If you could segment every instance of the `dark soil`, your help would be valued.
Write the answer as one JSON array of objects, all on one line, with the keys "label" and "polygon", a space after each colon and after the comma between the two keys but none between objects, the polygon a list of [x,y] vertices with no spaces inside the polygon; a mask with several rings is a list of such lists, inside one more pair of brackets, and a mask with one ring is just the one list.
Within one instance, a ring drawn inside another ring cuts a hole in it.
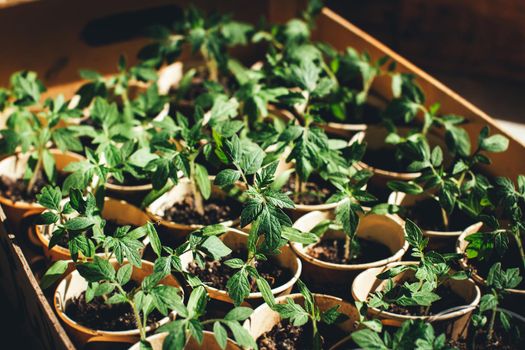
[{"label": "dark soil", "polygon": [[[312,349],[312,343],[313,335],[312,328],[310,324],[299,327],[294,326],[286,321],[281,321],[269,331],[260,336],[257,340],[257,344],[260,350],[295,350]],[[323,323],[318,324],[319,332],[323,339],[323,349],[328,349],[346,336],[347,334],[334,325],[328,326]]]},{"label": "dark soil", "polygon": [[347,108],[347,113],[346,118],[342,120],[336,117],[328,108],[321,110],[321,118],[327,122],[341,123],[354,124],[377,124],[381,122],[381,115],[382,111],[378,108],[369,104],[358,107],[353,106],[349,104],[345,107]]},{"label": "dark soil", "polygon": [[[222,261],[214,261],[210,258],[206,258],[205,266],[202,270],[194,261],[188,267],[189,272],[196,275],[205,283],[210,286],[220,290],[226,290],[226,286],[228,281],[237,270],[230,268],[221,262],[233,258],[239,258],[245,260],[247,255],[247,251],[237,250],[232,252],[229,256],[224,257]],[[266,261],[257,261],[256,266],[257,270],[262,277],[267,280],[271,287],[274,288],[282,285],[289,281],[293,276],[292,271],[282,267],[271,258]],[[254,284],[252,287],[252,292],[256,292],[258,287]]]},{"label": "dark soil", "polygon": [[377,149],[373,149],[367,148],[363,157],[362,161],[368,165],[378,169],[389,171],[398,172],[408,172],[407,169],[411,162],[404,160],[398,161],[394,155],[395,152],[393,147],[389,147],[386,144],[384,148]]},{"label": "dark soil", "polygon": [[353,251],[349,260],[345,259],[344,254],[344,250],[345,240],[341,239],[324,239],[314,245],[307,250],[307,254],[317,259],[328,262],[338,264],[361,264],[381,260],[387,258],[392,255],[388,247],[382,244],[372,241],[358,238],[359,248]]},{"label": "dark soil", "polygon": [[456,209],[449,216],[449,222],[448,227],[445,227],[443,222],[440,205],[436,200],[429,198],[417,202],[415,205],[405,208],[404,218],[409,218],[415,222],[420,227],[425,230],[444,231],[462,231],[469,226],[475,223],[477,221]]},{"label": "dark soil", "polygon": [[146,185],[151,183],[151,180],[147,178],[140,179],[136,178],[130,174],[125,172],[124,176],[124,180],[122,183],[118,181],[114,178],[109,176],[108,183],[116,185],[127,186],[137,186]]},{"label": "dark soil", "polygon": [[[415,316],[428,315],[428,316],[437,314],[448,309],[459,306],[466,305],[465,300],[458,295],[454,293],[451,289],[441,284],[435,292],[437,294],[442,298],[436,301],[437,302],[432,303],[427,314],[425,306],[404,306],[393,304],[391,304],[387,311],[393,313],[397,314],[410,316],[411,315]],[[394,287],[394,291],[396,290],[400,290],[399,285]]]},{"label": "dark soil", "polygon": [[[36,195],[39,194],[44,187],[49,184],[48,181],[41,176],[38,177],[32,190],[29,194],[27,190],[28,181],[21,178],[14,180],[6,176],[0,176],[0,195],[13,201],[14,202],[23,202],[32,203],[36,202]],[[65,179],[69,174],[61,172],[57,172],[57,185],[61,185]]]},{"label": "dark soil", "polygon": [[316,181],[307,182],[305,185],[306,191],[298,194],[297,201],[295,198],[295,185],[294,176],[290,176],[289,182],[283,186],[282,190],[286,192],[292,192],[291,197],[293,201],[297,204],[310,205],[317,205],[324,204],[329,197],[333,194],[335,190],[330,184],[325,181],[320,179]]},{"label": "dark soil", "polygon": [[[96,297],[88,304],[85,299],[85,291],[77,297],[73,298],[66,303],[65,311],[66,315],[80,324],[89,328],[98,330],[115,331],[124,331],[138,328],[137,327],[132,308],[128,303],[122,303],[110,305],[105,303],[103,297]],[[165,316],[154,310],[148,317],[148,325],[157,322]],[[129,282],[125,287],[125,291],[130,291],[139,285],[133,282]]]},{"label": "dark soil", "polygon": [[222,199],[214,198],[204,201],[204,215],[201,215],[196,211],[193,197],[187,196],[182,202],[176,203],[170,208],[165,211],[164,218],[170,221],[182,224],[190,225],[192,224],[209,225],[235,219],[239,217],[241,208],[238,202],[230,198]]}]

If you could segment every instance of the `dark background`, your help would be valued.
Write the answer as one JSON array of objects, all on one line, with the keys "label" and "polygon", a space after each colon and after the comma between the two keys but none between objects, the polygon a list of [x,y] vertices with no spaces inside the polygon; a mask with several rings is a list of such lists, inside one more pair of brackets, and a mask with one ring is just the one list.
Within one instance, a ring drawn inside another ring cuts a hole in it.
[{"label": "dark background", "polygon": [[[525,123],[525,1],[521,0],[347,0],[327,0],[327,5],[344,17],[434,76],[493,117],[515,122]],[[525,137],[525,129],[512,128],[515,135]],[[505,125],[515,127],[513,123]]]}]

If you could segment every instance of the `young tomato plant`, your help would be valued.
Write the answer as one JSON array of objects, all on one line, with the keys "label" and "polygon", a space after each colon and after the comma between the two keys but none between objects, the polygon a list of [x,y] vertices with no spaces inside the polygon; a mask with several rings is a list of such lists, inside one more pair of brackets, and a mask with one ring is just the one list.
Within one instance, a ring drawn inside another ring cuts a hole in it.
[{"label": "young tomato plant", "polygon": [[[207,294],[206,290],[202,285],[193,290],[186,305],[180,305],[177,311],[177,320],[174,321],[160,327],[157,332],[169,332],[164,342],[164,347],[169,349],[180,350],[184,349],[188,341],[192,338],[202,343],[203,335],[203,328],[209,324],[213,324],[213,330],[216,342],[221,349],[226,349],[228,338],[227,328],[231,331],[236,342],[241,346],[247,348],[256,348],[255,342],[245,328],[243,328],[241,322],[245,321],[253,312],[251,308],[240,306],[232,309],[222,318],[201,319],[206,313],[207,302],[209,298]],[[141,349],[149,349],[147,342],[141,342]]]},{"label": "young tomato plant", "polygon": [[[408,307],[413,306],[420,307],[418,316],[427,316],[433,303],[442,298],[437,293],[439,287],[449,280],[454,279],[458,280],[468,278],[464,272],[452,272],[450,265],[450,260],[457,258],[455,254],[442,255],[434,251],[425,252],[425,249],[428,243],[428,239],[424,238],[422,231],[412,221],[407,220],[405,226],[405,231],[406,239],[413,249],[412,256],[418,259],[418,264],[412,265],[407,264],[393,267],[382,273],[376,277],[388,281],[384,289],[376,292],[372,294],[368,302],[369,306],[378,308],[386,311],[392,304],[404,307]],[[414,271],[412,280],[403,281],[399,283],[395,283],[392,278],[408,270]]]},{"label": "young tomato plant", "polygon": [[445,230],[449,230],[450,222],[449,217],[453,211],[457,210],[472,218],[479,218],[484,212],[491,209],[491,203],[488,197],[489,189],[492,187],[486,178],[478,173],[475,167],[479,164],[490,164],[490,160],[484,152],[504,152],[508,146],[508,139],[498,134],[489,136],[489,127],[484,127],[480,133],[476,150],[471,154],[470,138],[466,134],[456,140],[453,147],[449,147],[456,156],[456,160],[450,165],[445,163],[442,150],[438,145],[431,151],[426,141],[413,149],[415,155],[408,169],[415,171],[421,171],[421,176],[410,182],[392,181],[388,183],[389,189],[415,195],[425,193],[438,202],[441,208],[442,226]]}]

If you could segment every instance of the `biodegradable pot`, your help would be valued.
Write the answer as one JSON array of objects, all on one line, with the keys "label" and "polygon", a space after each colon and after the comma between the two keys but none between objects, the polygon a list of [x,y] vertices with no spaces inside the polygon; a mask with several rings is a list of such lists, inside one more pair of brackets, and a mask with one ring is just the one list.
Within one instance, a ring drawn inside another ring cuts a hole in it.
[{"label": "biodegradable pot", "polygon": [[[134,206],[124,201],[106,197],[103,210],[101,214],[102,218],[106,220],[111,220],[116,222],[120,225],[144,226],[148,221],[148,217],[145,212]],[[43,251],[45,256],[52,261],[63,260],[70,260],[71,257],[69,249],[55,244],[54,248],[49,249],[49,241],[55,225],[34,225],[34,231],[38,240],[39,244]],[[143,241],[144,245],[149,244],[149,239],[146,237]]]},{"label": "biodegradable pot", "polygon": [[[443,231],[427,230],[422,228],[423,233],[429,240],[429,244],[428,248],[432,250],[441,250],[452,251],[457,240],[463,231],[459,230],[455,231]],[[404,207],[411,207],[417,205],[418,202],[428,198],[428,194],[411,195],[400,192],[392,192],[388,199],[388,203]],[[433,215],[431,212],[429,215]],[[437,215],[440,213],[434,213]]]},{"label": "biodegradable pot", "polygon": [[[301,275],[302,267],[301,262],[293,252],[288,245],[281,248],[281,253],[272,257],[277,264],[292,271],[293,276],[289,281],[282,285],[276,287],[272,289],[272,293],[275,297],[285,295],[290,293],[294,285]],[[234,250],[241,248],[246,248],[247,245],[248,235],[240,230],[231,228],[219,238],[231,249]],[[210,286],[205,285],[209,296],[215,300],[232,304],[233,301],[225,290],[220,290]],[[252,292],[245,300],[243,304],[250,306],[258,305],[264,302],[261,292]],[[190,263],[194,261],[193,256],[191,252],[187,252],[180,256],[183,269],[186,271]]]},{"label": "biodegradable pot", "polygon": [[[186,350],[197,350],[201,349],[212,350],[221,350],[220,346],[217,343],[214,336],[214,333],[209,331],[204,331],[203,334],[204,335],[203,339],[202,344],[199,345],[197,341],[192,337],[189,339],[184,348]],[[153,350],[162,350],[165,338],[170,333],[164,332],[153,335],[147,338],[151,345]],[[225,350],[240,350],[241,348],[232,340],[228,338]],[[137,343],[128,350],[140,350],[140,343]]]},{"label": "biodegradable pot", "polygon": [[[332,134],[337,136],[350,137],[354,135],[358,132],[364,131],[370,126],[365,123],[355,123],[333,122],[327,122],[327,123],[319,125],[324,129],[327,134]],[[378,96],[368,94],[366,104],[378,109],[383,110],[386,108],[387,104],[386,100]]]},{"label": "biodegradable pot", "polygon": [[[369,165],[362,161],[361,161],[356,164],[358,168],[372,171],[374,175],[369,182],[369,186],[384,190],[387,189],[387,182],[395,180],[400,181],[409,181],[417,178],[422,174],[419,172],[399,172],[383,169]],[[369,125],[366,130],[358,133],[351,139],[351,142],[366,142],[368,150],[377,150],[385,148],[390,149],[393,157],[394,150],[394,146],[385,143],[385,139],[388,134],[387,130],[384,126],[378,125]],[[440,146],[443,150],[447,150],[444,137],[440,136],[435,133],[429,132],[427,135],[430,147]],[[407,134],[411,129],[404,127],[399,127],[398,129],[401,134]],[[445,157],[444,161],[446,165],[450,160],[445,151]]]},{"label": "biodegradable pot", "polygon": [[[314,291],[323,291],[329,288],[333,289],[332,293],[337,292],[342,293],[344,297],[349,289],[353,280],[358,274],[367,269],[386,265],[400,260],[408,248],[408,243],[405,239],[403,221],[395,215],[383,215],[369,214],[361,216],[357,231],[357,237],[381,243],[389,249],[392,255],[382,260],[361,264],[339,264],[327,262],[310,256],[307,251],[313,244],[306,246],[299,243],[291,243],[291,247],[301,260],[303,264],[303,278]],[[313,211],[300,218],[294,223],[293,227],[302,231],[308,232],[321,222],[325,220],[332,220],[334,216],[333,212],[323,211]],[[320,239],[345,238],[345,233],[341,231],[328,230]]]},{"label": "biodegradable pot", "polygon": [[[333,296],[321,294],[314,294],[315,301],[321,311],[325,311],[335,306],[339,306],[338,311],[349,317],[346,321],[334,325],[333,327],[338,327],[346,333],[350,333],[356,330],[356,326],[359,319],[359,315],[358,311],[354,305],[339,298]],[[262,336],[264,333],[268,332],[282,320],[280,314],[270,308],[267,304],[263,304],[254,310],[250,318],[245,321],[244,326],[255,340]],[[299,293],[289,295],[277,298],[276,302],[283,305],[289,297],[300,305],[304,305],[304,297]]]},{"label": "biodegradable pot", "polygon": [[[486,280],[478,274],[476,270],[470,265],[465,253],[469,243],[466,239],[468,236],[476,233],[481,231],[483,227],[483,223],[480,222],[472,225],[465,229],[458,238],[456,244],[456,252],[464,256],[459,261],[460,266],[465,270],[471,271],[471,276],[474,281],[478,284],[482,286],[486,286]],[[509,293],[509,298],[511,298],[522,301],[525,300],[525,290],[521,289],[509,289],[505,290]],[[507,297],[503,300],[507,301]]]},{"label": "biodegradable pot", "polygon": [[[67,301],[79,295],[87,289],[87,282],[80,275],[76,269],[65,277],[58,285],[53,297],[54,306],[55,310],[63,324],[66,331],[78,347],[82,348],[86,343],[95,341],[100,342],[119,342],[133,344],[140,340],[140,333],[138,329],[123,331],[111,331],[91,329],[80,324],[66,315],[65,310]],[[131,280],[140,284],[144,278],[153,273],[154,269],[154,263],[142,260],[142,268],[133,267]],[[150,332],[162,325],[167,323],[177,315],[173,311],[170,315],[165,317],[155,324],[146,327],[146,331]],[[181,286],[175,277],[169,275],[159,283],[180,288],[183,294]],[[116,260],[112,260],[113,267],[120,266]]]},{"label": "biodegradable pot", "polygon": [[[42,212],[46,209],[35,202],[30,203],[25,201],[15,202],[10,199],[0,195],[0,204],[5,213],[13,232],[17,232],[19,230],[21,221],[28,213],[37,214]],[[0,161],[0,175],[8,177],[14,180],[22,178],[26,169],[29,155],[20,153],[15,155],[7,157]],[[64,153],[57,149],[51,149],[51,153],[55,159],[57,171],[61,171],[70,163],[85,160],[82,156],[72,152],[66,152]]]},{"label": "biodegradable pot", "polygon": [[[190,181],[186,178],[178,180],[180,182],[170,190],[151,203],[145,210],[151,220],[159,225],[158,229],[160,238],[163,244],[173,246],[182,243],[187,235],[194,231],[203,227],[205,225],[195,224],[183,224],[170,221],[164,218],[165,210],[173,206],[174,204],[182,202],[187,196],[193,196],[193,190]],[[209,176],[212,183],[212,189],[211,198],[226,198],[227,194],[221,189],[213,184],[214,176]],[[228,227],[239,225],[239,218],[222,222],[219,223]]]},{"label": "biodegradable pot", "polygon": [[[372,316],[380,318],[386,324],[396,326],[400,326],[404,321],[412,319],[420,319],[434,323],[434,325],[440,327],[446,333],[448,337],[455,340],[466,337],[472,311],[477,307],[480,301],[481,293],[479,288],[472,279],[462,280],[456,280],[450,279],[444,283],[456,294],[465,300],[464,307],[458,310],[431,316],[414,316],[402,315],[373,308],[369,308],[369,312]],[[383,289],[387,281],[378,279],[376,276],[392,267],[400,265],[414,265],[418,262],[399,262],[390,264],[386,266],[368,269],[359,274],[355,279],[352,285],[352,295],[355,301],[366,302],[370,294]],[[411,276],[415,272],[408,270],[393,278],[394,282]]]}]

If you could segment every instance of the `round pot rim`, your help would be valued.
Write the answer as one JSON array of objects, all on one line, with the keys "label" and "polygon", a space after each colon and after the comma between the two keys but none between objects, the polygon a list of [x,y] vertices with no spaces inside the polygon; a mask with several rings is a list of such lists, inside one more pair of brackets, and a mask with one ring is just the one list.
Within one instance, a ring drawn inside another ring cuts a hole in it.
[{"label": "round pot rim", "polygon": [[421,172],[400,172],[392,171],[380,168],[374,167],[362,161],[358,161],[355,165],[365,170],[369,170],[376,174],[394,179],[394,178],[402,180],[413,180],[417,178],[421,175]]},{"label": "round pot rim", "polygon": [[[364,269],[384,266],[394,262],[399,261],[406,252],[409,246],[408,242],[404,239],[403,246],[387,258],[367,263],[355,264],[340,264],[328,262],[313,257],[306,253],[305,249],[303,249],[301,243],[294,242],[290,242],[290,246],[296,255],[308,262],[326,269],[345,271],[363,270]],[[405,224],[397,215],[386,214],[385,216],[402,226]],[[311,247],[318,242],[307,245],[305,248]],[[309,212],[302,217],[310,214]]]},{"label": "round pot rim", "polygon": [[[27,210],[35,209],[36,211],[40,209],[42,210],[46,209],[37,202],[15,201],[7,197],[0,195],[0,204],[16,208]],[[50,153],[55,156],[56,155],[68,155],[73,158],[77,158],[77,162],[82,160],[85,159],[83,156],[77,153],[69,151],[62,152],[62,151],[56,148],[50,149]],[[0,160],[0,164],[5,161],[18,157],[23,154],[21,151],[16,152],[16,153],[6,157]]]},{"label": "round pot rim", "polygon": [[127,185],[117,184],[107,183],[106,186],[107,189],[114,190],[129,192],[138,191],[146,191],[154,189],[151,183],[140,185]]},{"label": "round pot rim", "polygon": [[[466,248],[466,242],[465,238],[470,235],[478,232],[482,228],[482,223],[478,222],[470,226],[461,233],[456,242],[456,253],[461,254],[462,258],[458,261],[462,269],[467,270],[471,270],[471,277],[474,281],[483,286],[486,286],[486,280],[482,276],[477,273],[477,270],[473,269],[471,265],[469,265],[468,260],[465,254],[465,250],[460,247],[464,244]],[[513,294],[525,295],[525,289],[517,289],[512,288],[504,290],[510,293]]]},{"label": "round pot rim", "polygon": [[[427,230],[422,228],[422,231],[425,236],[432,237],[440,238],[449,237],[458,237],[462,234],[462,230],[449,231],[445,231]],[[401,201],[406,197],[406,193],[395,191],[390,193],[387,202],[389,204],[401,205]],[[473,225],[479,224],[481,222],[477,222]]]},{"label": "round pot rim", "polygon": [[[53,304],[55,311],[61,320],[69,326],[78,331],[89,334],[93,336],[108,336],[112,337],[119,336],[137,336],[141,333],[138,328],[122,331],[117,331],[97,330],[82,325],[68,316],[63,309],[59,306],[57,293],[60,286],[67,282],[68,277],[74,274],[79,275],[79,271],[75,269],[63,278],[59,283],[53,295]],[[171,317],[175,317],[176,312],[172,310],[169,314],[158,321],[152,326],[146,326],[144,331],[149,332],[169,322]],[[141,264],[150,265],[153,269],[153,263],[146,260],[141,260]],[[183,291],[179,284],[179,288],[183,294]],[[172,275],[172,278],[176,279]]]},{"label": "round pot rim", "polygon": [[[453,312],[438,316],[434,315],[426,316],[402,315],[386,311],[382,311],[374,307],[370,307],[369,310],[376,315],[384,315],[391,319],[406,321],[404,320],[427,320],[432,319],[435,321],[444,321],[459,317],[469,313],[475,309],[479,303],[481,298],[481,293],[480,289],[473,280],[469,278],[466,280],[474,286],[475,294],[473,299],[470,303],[460,306],[465,306],[465,308],[460,310],[454,311]],[[361,272],[353,281],[351,289],[351,293],[354,300],[364,302],[356,295],[355,290],[358,283],[361,278],[364,278],[365,274],[370,274],[371,272],[375,272],[379,273],[381,268],[373,268]],[[415,261],[404,261],[402,262],[398,262],[390,263],[382,268],[387,268],[402,265],[414,265],[419,263]],[[366,295],[368,296],[373,291],[371,291]],[[376,278],[374,274],[374,278]]]},{"label": "round pot rim", "polygon": [[[273,295],[277,295],[283,292],[294,285],[300,277],[302,270],[302,263],[296,255],[295,257],[297,264],[297,269],[290,280],[283,284],[275,288],[272,288],[271,291]],[[204,287],[208,290],[231,299],[227,291],[220,289],[204,284]],[[263,297],[262,292],[250,292],[248,296],[244,299],[259,299]],[[233,228],[228,228],[228,232],[229,231],[242,236],[248,237],[248,234],[240,230]],[[291,249],[292,255],[294,251]]]}]

